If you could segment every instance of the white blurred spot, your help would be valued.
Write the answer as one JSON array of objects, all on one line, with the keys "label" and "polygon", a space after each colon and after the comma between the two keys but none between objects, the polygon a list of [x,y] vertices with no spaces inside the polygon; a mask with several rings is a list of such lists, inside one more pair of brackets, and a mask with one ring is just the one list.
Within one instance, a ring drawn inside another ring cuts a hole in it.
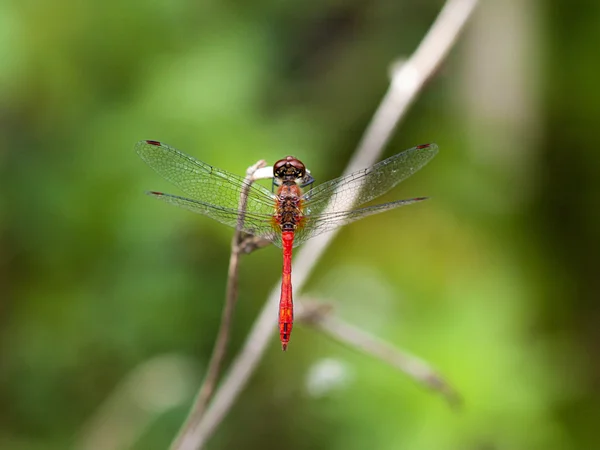
[{"label": "white blurred spot", "polygon": [[392,76],[392,86],[397,96],[400,91],[403,95],[407,92],[411,93],[417,90],[422,77],[416,66],[408,61],[395,67]]},{"label": "white blurred spot", "polygon": [[309,368],[306,379],[306,387],[308,394],[314,397],[323,397],[332,391],[344,389],[353,379],[353,375],[347,364],[338,360],[330,358],[326,358],[318,361]]}]

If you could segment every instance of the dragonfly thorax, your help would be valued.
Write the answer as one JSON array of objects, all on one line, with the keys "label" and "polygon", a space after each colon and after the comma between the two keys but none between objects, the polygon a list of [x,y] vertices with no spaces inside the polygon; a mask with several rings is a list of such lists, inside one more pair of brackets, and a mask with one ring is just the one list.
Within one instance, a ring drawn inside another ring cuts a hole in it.
[{"label": "dragonfly thorax", "polygon": [[294,181],[284,181],[278,192],[275,218],[282,231],[294,231],[301,222],[302,214],[302,202],[301,198],[302,194],[301,190]]}]

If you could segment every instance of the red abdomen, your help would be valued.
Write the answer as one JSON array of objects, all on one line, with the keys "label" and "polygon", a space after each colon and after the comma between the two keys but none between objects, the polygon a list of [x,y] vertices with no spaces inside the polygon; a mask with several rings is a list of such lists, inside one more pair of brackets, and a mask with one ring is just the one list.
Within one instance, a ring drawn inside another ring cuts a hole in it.
[{"label": "red abdomen", "polygon": [[289,342],[293,324],[293,300],[292,295],[291,272],[292,251],[294,238],[294,231],[284,231],[282,234],[283,260],[283,269],[281,291],[279,310],[279,320],[280,338],[282,345],[282,349],[285,351]]}]

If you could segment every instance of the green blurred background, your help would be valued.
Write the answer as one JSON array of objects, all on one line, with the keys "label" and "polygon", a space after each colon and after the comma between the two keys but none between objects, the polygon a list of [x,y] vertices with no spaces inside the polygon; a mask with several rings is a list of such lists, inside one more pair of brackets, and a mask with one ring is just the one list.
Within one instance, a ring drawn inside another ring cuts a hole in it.
[{"label": "green blurred background", "polygon": [[[290,153],[302,159],[320,182],[340,175],[387,86],[390,62],[409,55],[421,40],[443,3],[439,0],[298,2],[150,1],[0,1],[0,449],[165,449],[183,421],[209,358],[223,303],[231,230],[211,220],[144,197],[145,188],[181,193],[148,168],[132,150],[138,139],[159,139],[211,164],[239,174],[258,159],[275,160]],[[420,96],[385,152],[388,156],[423,142],[437,142],[441,152],[426,168],[386,196],[385,200],[427,195],[433,200],[354,223],[341,232],[309,281],[305,294],[333,302],[341,318],[430,361],[463,394],[466,406],[457,414],[439,398],[380,362],[351,351],[299,325],[285,355],[275,336],[256,374],[208,446],[214,449],[486,449],[600,449],[600,303],[600,157],[597,150],[600,110],[600,2],[580,1],[483,2],[450,56]],[[268,248],[243,258],[231,353],[239,349],[268,292],[279,278],[282,258],[278,249]]]}]

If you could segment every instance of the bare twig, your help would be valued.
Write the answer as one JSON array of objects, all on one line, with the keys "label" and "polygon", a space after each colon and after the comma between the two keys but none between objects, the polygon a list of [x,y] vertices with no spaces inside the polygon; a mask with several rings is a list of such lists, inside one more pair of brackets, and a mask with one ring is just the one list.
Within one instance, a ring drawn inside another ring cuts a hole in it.
[{"label": "bare twig", "polygon": [[331,308],[320,303],[309,303],[305,302],[303,311],[298,320],[311,326],[317,330],[352,349],[360,351],[384,362],[396,368],[427,387],[442,394],[453,407],[460,406],[461,400],[459,396],[451,387],[429,364],[417,357],[407,352],[377,338],[366,332],[345,322],[331,314]]},{"label": "bare twig", "polygon": [[[248,248],[244,243],[244,233],[241,231],[245,217],[242,213],[238,219],[238,225],[232,241],[225,301],[222,313],[220,326],[203,383],[201,387],[185,422],[171,446],[171,450],[195,449],[191,436],[194,436],[195,429],[204,414],[217,382],[226,353],[236,301],[238,296],[238,285],[239,263],[240,254]],[[249,190],[252,183],[257,179],[256,174],[258,170],[266,165],[265,161],[261,160],[247,169],[244,186],[240,196],[239,211],[246,211]]]},{"label": "bare twig", "polygon": [[[395,128],[404,116],[424,84],[435,71],[450,49],[472,13],[478,0],[448,0],[429,31],[415,52],[406,63],[394,71],[390,87],[374,116],[355,155],[346,169],[345,174],[370,165],[377,160]],[[264,352],[276,327],[275,313],[279,299],[279,287],[275,286],[248,336],[241,351],[235,359],[216,392],[204,416],[189,437],[190,449],[200,449],[214,432],[232,406],[237,397],[254,371]],[[294,284],[297,290],[301,290],[316,264],[334,237],[335,231],[318,236],[307,242],[299,253],[294,264]]]}]

